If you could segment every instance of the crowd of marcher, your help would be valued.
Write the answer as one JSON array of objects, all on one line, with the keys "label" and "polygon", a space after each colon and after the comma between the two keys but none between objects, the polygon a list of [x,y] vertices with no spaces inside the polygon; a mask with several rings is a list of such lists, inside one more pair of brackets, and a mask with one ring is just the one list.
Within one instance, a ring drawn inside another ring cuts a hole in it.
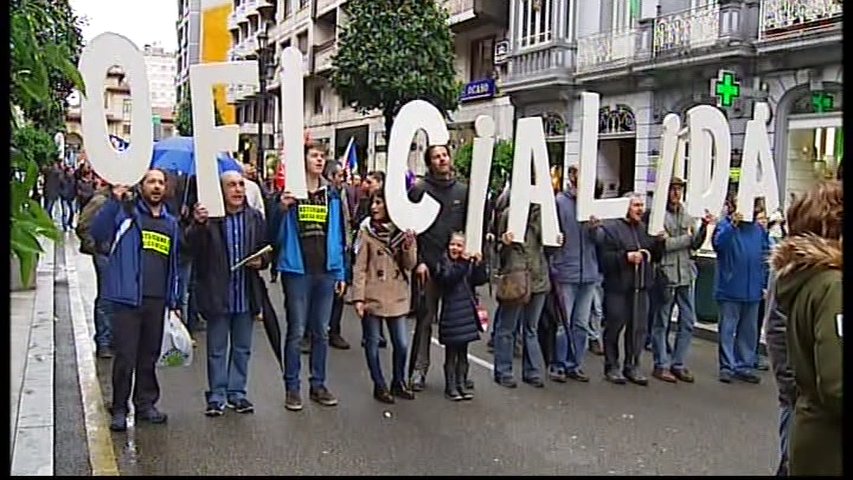
[{"label": "crowd of marcher", "polygon": [[[761,382],[755,371],[769,368],[759,354],[759,338],[766,315],[767,342],[780,390],[781,473],[840,473],[841,359],[841,228],[843,211],[841,181],[823,182],[792,203],[786,217],[754,203],[755,222],[746,222],[731,195],[722,213],[693,218],[683,209],[684,180],[675,177],[670,183],[663,232],[649,236],[645,194],[628,193],[629,207],[623,219],[577,221],[578,169],[569,167],[565,189],[555,192],[561,246],[544,247],[540,206],[532,203],[523,242],[508,231],[510,185],[488,197],[488,220],[483,232],[464,232],[469,187],[455,175],[448,147],[432,146],[425,153],[426,174],[411,185],[408,196],[417,203],[427,193],[440,204],[440,214],[425,232],[400,231],[390,220],[384,194],[384,173],[371,171],[361,181],[328,156],[323,144],[308,141],[304,148],[308,198],[298,199],[272,180],[260,181],[253,166],[221,175],[225,217],[211,218],[206,206],[198,204],[193,178],[151,169],[138,186],[107,186],[85,165],[74,171],[57,164],[45,172],[44,203],[49,212],[60,202],[63,228],[72,229],[76,211],[82,252],[93,255],[98,281],[95,315],[97,356],[113,359],[112,430],[125,431],[134,372],[133,402],[137,421],[165,422],[167,417],[155,407],[160,394],[155,369],[163,328],[164,310],[177,313],[194,335],[205,329],[208,384],[205,413],[210,416],[254,411],[246,392],[255,320],[283,313],[282,331],[270,337],[282,366],[286,410],[302,410],[301,354],[310,354],[309,399],[321,405],[334,406],[339,402],[328,386],[326,366],[329,348],[351,348],[341,334],[343,311],[349,303],[363,325],[362,345],[373,386],[373,396],[383,404],[411,398],[426,388],[433,325],[438,324],[438,340],[445,348],[444,393],[452,401],[473,399],[474,384],[469,375],[468,346],[484,334],[481,284],[494,283],[498,308],[492,314],[489,344],[494,353],[494,382],[508,388],[518,388],[512,357],[521,356],[521,382],[540,389],[546,382],[589,381],[592,362],[586,351],[603,356],[602,373],[609,383],[648,386],[642,353],[651,350],[651,377],[665,383],[695,383],[688,361],[696,316],[694,301],[697,272],[693,254],[709,239],[717,259],[714,295],[719,307],[719,382]],[[483,255],[465,252],[465,235],[483,235],[487,240]],[[391,381],[387,382],[379,359],[388,338],[392,348]],[[270,306],[267,287],[279,283],[285,298],[283,309]],[[239,269],[231,267],[270,244],[273,253],[256,256]],[[414,334],[410,341],[406,322],[414,318]],[[269,268],[269,284],[260,274]]]}]

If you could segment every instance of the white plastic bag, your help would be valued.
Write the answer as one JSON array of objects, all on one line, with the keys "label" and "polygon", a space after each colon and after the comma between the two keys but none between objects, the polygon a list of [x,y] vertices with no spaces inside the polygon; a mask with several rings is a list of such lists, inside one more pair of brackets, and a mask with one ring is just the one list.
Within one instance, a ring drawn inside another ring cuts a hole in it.
[{"label": "white plastic bag", "polygon": [[164,317],[164,327],[160,353],[157,366],[162,367],[188,366],[191,365],[193,357],[193,348],[191,336],[181,320],[174,314],[166,310]]}]

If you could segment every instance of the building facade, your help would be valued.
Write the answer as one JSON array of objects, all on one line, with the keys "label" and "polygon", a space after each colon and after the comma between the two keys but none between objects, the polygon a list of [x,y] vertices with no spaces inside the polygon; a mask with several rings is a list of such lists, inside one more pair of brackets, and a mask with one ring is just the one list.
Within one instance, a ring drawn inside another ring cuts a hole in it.
[{"label": "building facade", "polygon": [[[824,176],[832,175],[843,153],[841,114],[841,1],[831,0],[511,0],[509,70],[504,84],[516,108],[516,117],[542,115],[545,121],[551,163],[565,166],[579,162],[579,92],[588,91],[600,93],[598,179],[604,184],[604,197],[614,197],[629,191],[653,190],[663,117],[672,111],[683,116],[695,104],[717,104],[728,93],[731,104],[720,107],[732,126],[732,167],[739,167],[745,126],[756,101],[767,101],[773,114],[769,126],[782,203]],[[712,91],[721,70],[732,72],[737,89]]]},{"label": "building facade", "polygon": [[189,66],[200,62],[201,17],[201,0],[177,0],[178,6],[177,35],[178,43],[176,75],[174,81],[178,100],[184,98],[189,84]]},{"label": "building facade", "polygon": [[160,45],[144,45],[144,56],[149,83],[150,97],[152,107],[172,110],[176,104],[176,93],[175,80],[177,73],[176,53],[165,51]]}]

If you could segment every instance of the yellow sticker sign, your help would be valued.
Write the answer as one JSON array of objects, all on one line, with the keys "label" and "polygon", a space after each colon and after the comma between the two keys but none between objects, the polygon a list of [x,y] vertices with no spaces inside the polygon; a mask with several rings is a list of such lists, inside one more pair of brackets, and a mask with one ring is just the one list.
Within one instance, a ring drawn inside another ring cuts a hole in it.
[{"label": "yellow sticker sign", "polygon": [[142,230],[142,248],[146,250],[151,250],[167,256],[170,254],[171,240],[169,236],[157,232]]},{"label": "yellow sticker sign", "polygon": [[298,219],[300,222],[311,223],[325,223],[328,215],[328,207],[324,205],[298,205]]}]

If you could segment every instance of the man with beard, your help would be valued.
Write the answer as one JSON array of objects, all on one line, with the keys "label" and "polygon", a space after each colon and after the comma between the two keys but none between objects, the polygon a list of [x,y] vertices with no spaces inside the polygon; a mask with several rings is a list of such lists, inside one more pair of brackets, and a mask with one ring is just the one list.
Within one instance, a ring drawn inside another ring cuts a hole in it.
[{"label": "man with beard", "polygon": [[259,271],[267,266],[268,256],[256,257],[234,271],[231,267],[266,246],[266,224],[259,211],[247,205],[245,181],[239,172],[229,171],[221,176],[226,216],[209,220],[207,208],[200,204],[195,205],[194,220],[187,233],[188,242],[198,257],[206,260],[198,263],[198,290],[206,293],[198,298],[198,310],[207,320],[207,366],[209,389],[206,393],[206,416],[222,416],[226,405],[239,413],[252,413],[255,409],[246,396],[246,389],[253,331],[253,319],[261,310],[263,292]]},{"label": "man with beard", "polygon": [[[604,329],[605,357],[605,379],[615,384],[625,384],[626,378],[633,383],[643,386],[648,385],[648,379],[639,372],[639,361],[645,339],[649,304],[648,289],[652,284],[653,278],[651,263],[660,260],[663,248],[663,236],[652,238],[646,233],[647,227],[642,221],[645,205],[642,194],[627,194],[630,199],[629,207],[625,218],[608,221],[604,226],[597,226],[597,220],[591,219],[595,231],[594,237],[601,246],[602,264],[604,276],[604,314],[607,319]],[[624,350],[625,355],[624,368],[620,374],[619,339],[625,329]]]},{"label": "man with beard", "polygon": [[140,196],[131,195],[127,186],[113,186],[112,191],[113,196],[101,209],[91,225],[90,233],[95,243],[112,245],[104,273],[106,278],[100,293],[104,300],[111,303],[113,316],[112,341],[115,356],[112,373],[113,394],[111,431],[125,431],[131,387],[134,387],[133,398],[136,422],[165,423],[168,417],[155,407],[160,395],[155,366],[160,353],[166,307],[174,311],[177,307],[179,230],[178,222],[168,211],[163,202],[166,180],[164,171],[154,169],[148,171],[137,189]]},{"label": "man with beard", "polygon": [[[425,294],[425,311],[418,313],[410,362],[411,388],[415,391],[422,391],[425,386],[425,381],[430,362],[429,357],[431,332],[438,310],[440,295],[439,287],[431,280],[431,268],[435,267],[444,255],[452,233],[464,230],[466,219],[468,186],[454,178],[449,148],[445,145],[432,145],[426,151],[424,157],[428,172],[423,179],[417,181],[409,192],[409,198],[414,202],[419,202],[425,193],[429,193],[440,205],[440,210],[433,224],[417,238],[418,265],[415,270],[415,278]],[[471,389],[470,384],[466,378],[466,387]]]}]

